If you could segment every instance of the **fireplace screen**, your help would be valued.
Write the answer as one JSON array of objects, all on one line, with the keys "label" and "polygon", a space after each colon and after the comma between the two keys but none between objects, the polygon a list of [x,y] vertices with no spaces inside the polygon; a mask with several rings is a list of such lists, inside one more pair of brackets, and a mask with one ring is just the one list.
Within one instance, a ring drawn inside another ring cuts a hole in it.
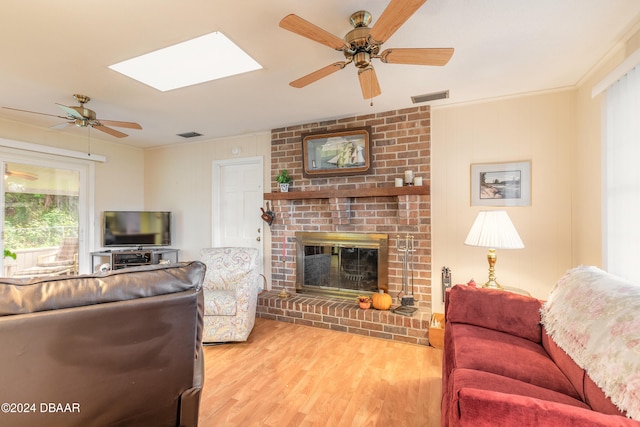
[{"label": "fireplace screen", "polygon": [[357,294],[377,292],[378,289],[387,289],[387,270],[388,236],[383,234],[305,232],[296,234],[296,245],[297,288],[298,292],[322,295],[350,297]]}]

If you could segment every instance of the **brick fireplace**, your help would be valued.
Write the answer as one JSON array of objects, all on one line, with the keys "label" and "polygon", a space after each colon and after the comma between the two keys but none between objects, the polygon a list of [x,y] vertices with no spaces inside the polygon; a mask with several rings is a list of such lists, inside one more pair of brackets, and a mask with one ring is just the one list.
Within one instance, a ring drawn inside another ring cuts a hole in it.
[{"label": "brick fireplace", "polygon": [[[276,219],[271,227],[272,245],[272,291],[263,293],[258,300],[258,316],[406,341],[426,344],[431,307],[430,196],[430,111],[428,105],[362,116],[351,117],[272,130],[271,171],[274,177],[281,169],[287,169],[293,179],[289,194],[279,194],[276,181],[272,183],[272,194],[265,194],[265,198],[272,201]],[[314,297],[300,293],[299,273],[296,268],[296,233],[315,233],[384,234],[388,236],[386,284],[396,306],[398,294],[402,291],[402,255],[397,251],[396,242],[399,236],[412,235],[414,240],[414,259],[413,286],[417,313],[410,317],[374,310],[360,310],[354,300],[336,299],[330,296]],[[369,126],[372,156],[371,171],[367,175],[303,178],[302,134],[312,132],[328,132]],[[394,188],[394,179],[404,176],[406,169],[423,179],[423,188]],[[278,299],[277,295],[283,288],[293,296],[286,299]]]}]

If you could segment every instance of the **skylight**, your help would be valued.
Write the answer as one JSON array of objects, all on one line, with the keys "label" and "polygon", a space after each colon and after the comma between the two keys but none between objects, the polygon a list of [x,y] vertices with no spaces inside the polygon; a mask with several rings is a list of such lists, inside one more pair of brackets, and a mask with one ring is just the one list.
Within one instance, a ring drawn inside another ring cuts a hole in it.
[{"label": "skylight", "polygon": [[214,32],[196,38],[109,66],[109,68],[161,91],[167,91],[209,81],[260,69],[263,67],[220,32]]}]

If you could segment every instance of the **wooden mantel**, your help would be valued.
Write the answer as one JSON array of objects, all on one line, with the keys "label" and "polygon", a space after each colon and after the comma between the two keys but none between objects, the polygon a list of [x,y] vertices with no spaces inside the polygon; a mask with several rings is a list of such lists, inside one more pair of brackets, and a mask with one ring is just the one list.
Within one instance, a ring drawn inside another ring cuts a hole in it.
[{"label": "wooden mantel", "polygon": [[332,189],[328,189],[312,191],[300,191],[280,192],[264,193],[264,200],[290,200],[313,199],[348,198],[371,197],[388,197],[404,195],[430,195],[429,186],[407,186],[403,187],[386,187],[364,188]]}]

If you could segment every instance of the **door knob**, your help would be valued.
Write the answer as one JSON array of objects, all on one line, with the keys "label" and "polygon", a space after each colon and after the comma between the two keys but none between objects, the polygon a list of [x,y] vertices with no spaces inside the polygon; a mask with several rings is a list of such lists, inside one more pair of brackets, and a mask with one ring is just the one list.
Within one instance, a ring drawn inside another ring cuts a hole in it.
[{"label": "door knob", "polygon": [[258,242],[262,240],[261,239],[259,236],[256,238],[256,242],[257,240]]}]

